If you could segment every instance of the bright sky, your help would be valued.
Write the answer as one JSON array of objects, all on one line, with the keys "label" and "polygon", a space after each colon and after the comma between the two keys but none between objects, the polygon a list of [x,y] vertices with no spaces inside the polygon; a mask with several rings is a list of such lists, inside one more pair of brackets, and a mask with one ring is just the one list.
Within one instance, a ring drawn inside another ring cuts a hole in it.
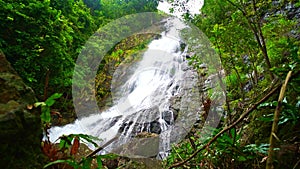
[{"label": "bright sky", "polygon": [[[202,7],[204,3],[204,0],[189,0],[188,3],[185,4],[186,9],[188,9],[192,15],[199,14]],[[169,9],[173,6],[164,0],[163,2],[159,2],[158,9],[165,12],[169,14],[174,15],[180,18],[181,18],[181,16],[184,12],[181,8],[177,7],[179,8],[174,9],[174,13],[172,14],[170,13]]]}]

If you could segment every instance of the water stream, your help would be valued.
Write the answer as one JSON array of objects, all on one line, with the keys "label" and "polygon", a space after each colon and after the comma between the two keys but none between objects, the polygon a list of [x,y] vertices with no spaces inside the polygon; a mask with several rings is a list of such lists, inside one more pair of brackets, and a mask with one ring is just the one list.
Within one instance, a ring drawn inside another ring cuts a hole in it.
[{"label": "water stream", "polygon": [[[167,29],[162,33],[160,38],[152,41],[148,46],[147,50],[140,61],[136,63],[134,71],[127,77],[120,76],[121,69],[117,69],[112,83],[114,106],[103,112],[98,112],[88,116],[77,119],[74,123],[61,127],[53,127],[50,131],[50,137],[51,141],[55,141],[58,137],[64,134],[89,134],[102,139],[98,145],[102,145],[118,135],[118,139],[104,149],[102,153],[112,152],[131,157],[155,157],[162,159],[169,155],[171,144],[179,141],[184,138],[196,120],[197,114],[200,110],[199,105],[198,79],[197,74],[187,63],[185,58],[188,47],[183,45],[180,39],[180,30],[187,26],[177,19],[168,19],[165,25]],[[124,81],[124,85],[118,86],[113,84],[120,81]]]}]

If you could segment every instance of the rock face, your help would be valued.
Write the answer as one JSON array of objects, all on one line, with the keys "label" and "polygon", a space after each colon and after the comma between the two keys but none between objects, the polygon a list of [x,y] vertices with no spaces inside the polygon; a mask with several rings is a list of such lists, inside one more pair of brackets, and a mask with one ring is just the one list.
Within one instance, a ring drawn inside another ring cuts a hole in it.
[{"label": "rock face", "polygon": [[30,109],[30,105],[37,101],[32,90],[32,89],[25,85],[22,80],[17,74],[6,59],[3,53],[0,50],[0,139],[0,168],[7,168],[11,169],[20,168],[42,168],[41,163],[42,156],[40,148],[40,142],[42,134],[39,116]]}]

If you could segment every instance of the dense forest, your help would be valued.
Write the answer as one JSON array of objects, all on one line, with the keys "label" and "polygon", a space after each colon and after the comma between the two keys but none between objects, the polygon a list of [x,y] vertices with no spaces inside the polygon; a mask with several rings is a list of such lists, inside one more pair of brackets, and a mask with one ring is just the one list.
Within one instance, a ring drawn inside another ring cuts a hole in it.
[{"label": "dense forest", "polygon": [[[300,168],[300,29],[300,2],[293,0],[205,0],[200,14],[194,15],[190,14],[188,9],[184,9],[183,19],[200,29],[210,41],[222,64],[221,68],[224,73],[219,79],[226,98],[220,124],[212,130],[213,134],[203,137],[201,133],[201,122],[194,126],[185,139],[173,146],[169,156],[162,161],[153,159],[137,160],[112,154],[96,155],[99,148],[94,152],[81,143],[82,139],[93,144],[95,137],[82,134],[73,134],[62,137],[59,144],[54,144],[46,140],[42,140],[42,134],[46,135],[51,125],[63,125],[73,122],[77,117],[73,106],[72,89],[72,79],[77,58],[88,40],[95,32],[116,19],[133,14],[148,12],[163,13],[157,10],[159,0],[0,0],[0,40],[1,60],[3,55],[25,84],[33,90],[32,99],[23,92],[13,94],[13,90],[18,91],[22,87],[16,87],[11,91],[6,88],[10,77],[4,67],[7,63],[0,63],[0,82],[1,86],[0,123],[1,136],[0,163],[1,168],[167,168],[268,168]],[[129,56],[135,56],[146,50],[148,43],[159,36],[152,34],[137,34],[122,40],[107,52],[99,67],[95,85],[95,92],[100,110],[105,109],[111,97],[110,89],[113,71]],[[31,121],[38,124],[37,128],[25,122],[27,117],[18,111],[9,109],[16,105],[23,105],[23,109],[37,116],[38,120]],[[189,62],[199,74],[203,73],[201,55],[197,53],[187,58]],[[214,102],[214,98],[209,96],[198,105],[209,111]],[[184,6],[190,0],[169,0],[173,7]],[[8,126],[15,126],[29,130],[11,134]],[[12,125],[7,120],[13,112],[20,118],[14,119]],[[9,100],[16,97],[23,97],[16,103]],[[125,25],[119,28],[124,32],[129,28]],[[205,120],[207,113],[198,118]],[[135,27],[139,27],[140,23],[135,21]],[[169,11],[174,12],[172,7]]]}]

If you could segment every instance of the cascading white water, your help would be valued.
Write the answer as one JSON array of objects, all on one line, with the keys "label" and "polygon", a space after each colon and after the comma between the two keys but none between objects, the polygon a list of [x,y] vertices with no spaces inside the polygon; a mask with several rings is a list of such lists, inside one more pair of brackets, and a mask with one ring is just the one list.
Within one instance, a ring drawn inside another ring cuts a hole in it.
[{"label": "cascading white water", "polygon": [[[182,51],[179,36],[179,31],[187,26],[173,19],[167,21],[168,26],[168,30],[162,33],[160,39],[154,40],[150,43],[142,58],[137,64],[135,69],[131,76],[125,78],[125,84],[117,88],[118,93],[114,99],[114,105],[106,111],[99,113],[95,113],[87,117],[83,117],[77,120],[72,124],[61,127],[53,127],[50,131],[50,138],[53,143],[58,137],[64,134],[77,134],[79,133],[88,134],[102,139],[101,145],[118,135],[118,139],[104,149],[105,152],[114,152],[123,155],[134,157],[151,157],[156,156],[161,159],[166,157],[171,148],[171,144],[177,141],[185,135],[189,129],[181,123],[191,123],[195,120],[187,121],[188,118],[195,119],[197,112],[188,110],[181,111],[184,115],[180,115],[178,111],[176,112],[172,109],[171,100],[179,96],[186,101],[180,101],[176,104],[181,104],[178,109],[184,107],[188,109],[188,102],[199,102],[199,100],[191,95],[187,90],[191,90],[197,83],[196,73],[189,69],[187,64],[184,60],[186,49]],[[144,138],[138,139],[137,136],[141,133],[156,133],[150,138]],[[179,119],[180,124],[176,124],[176,119]],[[120,79],[113,79],[114,82]],[[112,85],[112,88],[117,87]]]}]

